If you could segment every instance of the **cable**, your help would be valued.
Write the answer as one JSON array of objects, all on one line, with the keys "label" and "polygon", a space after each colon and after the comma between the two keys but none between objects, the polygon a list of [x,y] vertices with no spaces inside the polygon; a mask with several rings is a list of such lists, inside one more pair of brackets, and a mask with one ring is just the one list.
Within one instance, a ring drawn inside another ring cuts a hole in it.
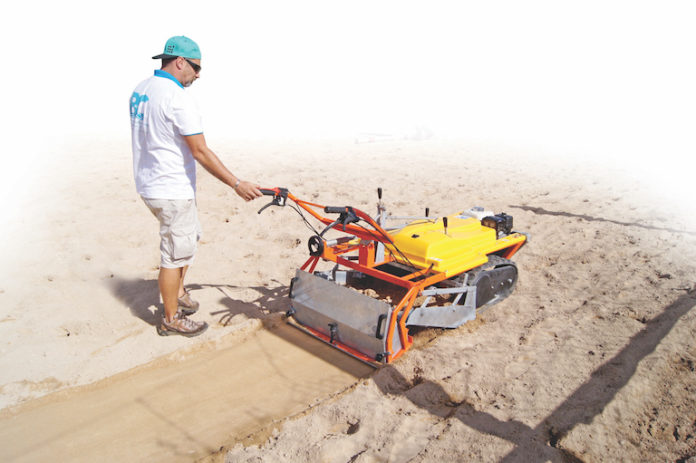
[{"label": "cable", "polygon": [[300,209],[296,204],[288,204],[289,206],[299,214],[304,223],[315,235],[319,235],[319,233],[306,218]]},{"label": "cable", "polygon": [[[362,229],[368,233],[373,235],[377,234],[383,237],[397,252],[401,258],[405,261],[414,269],[418,269],[419,267],[413,264],[403,252],[398,248],[389,235],[375,228],[369,229],[359,223],[361,220],[369,224],[369,222],[363,218],[359,218],[355,225]],[[298,213],[306,226],[316,235],[321,235],[306,218],[297,204],[286,204]],[[388,247],[387,249],[390,255],[395,258],[394,254]]]},{"label": "cable", "polygon": [[[394,248],[398,253],[404,261],[405,260],[414,270],[419,268],[411,262],[408,258],[396,245],[391,238],[380,231],[376,229],[374,230],[369,230],[363,226],[358,223],[356,225],[366,231],[372,233],[376,232],[383,236],[384,238],[388,240],[389,244],[394,247]],[[391,250],[387,248],[391,256],[394,257],[394,255]],[[363,218],[359,220],[364,220]]]}]

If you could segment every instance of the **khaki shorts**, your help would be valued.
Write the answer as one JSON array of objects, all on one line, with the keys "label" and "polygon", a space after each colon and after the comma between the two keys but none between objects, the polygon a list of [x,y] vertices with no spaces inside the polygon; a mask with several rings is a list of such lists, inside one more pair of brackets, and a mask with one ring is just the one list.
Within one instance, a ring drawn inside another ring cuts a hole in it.
[{"label": "khaki shorts", "polygon": [[201,229],[197,214],[196,202],[192,199],[187,200],[152,199],[142,198],[147,206],[160,223],[160,234],[161,268],[179,268],[190,265],[193,261],[197,247],[197,243],[201,235]]}]

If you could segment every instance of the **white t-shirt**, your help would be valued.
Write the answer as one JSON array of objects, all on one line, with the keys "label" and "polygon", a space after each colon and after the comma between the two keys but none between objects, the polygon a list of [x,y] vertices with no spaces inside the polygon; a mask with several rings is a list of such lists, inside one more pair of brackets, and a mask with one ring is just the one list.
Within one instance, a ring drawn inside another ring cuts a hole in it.
[{"label": "white t-shirt", "polygon": [[153,199],[195,199],[196,183],[196,172],[195,161],[183,137],[202,133],[203,129],[200,115],[195,102],[180,83],[170,74],[157,69],[154,75],[140,83],[132,94],[130,102],[130,111],[132,135],[133,166],[137,192],[144,198]]}]

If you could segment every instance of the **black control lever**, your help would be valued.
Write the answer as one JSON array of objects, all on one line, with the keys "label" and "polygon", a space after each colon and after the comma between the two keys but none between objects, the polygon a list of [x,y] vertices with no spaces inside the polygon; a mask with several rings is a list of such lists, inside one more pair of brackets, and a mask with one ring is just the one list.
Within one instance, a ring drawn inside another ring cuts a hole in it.
[{"label": "black control lever", "polygon": [[273,196],[273,200],[261,208],[258,212],[259,215],[267,208],[274,205],[279,206],[285,206],[287,200],[288,192],[287,188],[279,188],[275,189],[260,189],[262,194],[268,196]]},{"label": "black control lever", "polygon": [[348,206],[340,207],[330,206],[326,206],[323,210],[327,213],[338,213],[340,214],[338,218],[327,229],[332,227],[337,224],[343,224],[343,231],[345,231],[347,225],[351,223],[355,223],[360,220],[353,208]]}]

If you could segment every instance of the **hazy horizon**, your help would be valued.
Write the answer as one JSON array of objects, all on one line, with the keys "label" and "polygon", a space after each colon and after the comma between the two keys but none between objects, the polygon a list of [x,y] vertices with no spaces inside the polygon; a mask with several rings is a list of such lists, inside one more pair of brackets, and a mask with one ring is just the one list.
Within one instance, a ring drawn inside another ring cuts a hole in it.
[{"label": "hazy horizon", "polygon": [[160,65],[150,57],[161,52],[167,37],[185,34],[199,43],[203,53],[201,79],[190,88],[201,108],[208,138],[349,137],[366,132],[399,134],[424,126],[436,136],[558,152],[562,156],[614,159],[628,168],[655,169],[664,183],[673,174],[683,183],[690,183],[696,144],[693,137],[696,101],[694,51],[696,32],[692,26],[691,2],[592,1],[572,4],[549,1],[517,2],[385,2],[267,1],[206,5],[175,1],[138,3],[130,1],[99,7],[88,1],[71,1],[14,6],[5,29],[20,51],[8,57],[8,118],[11,137],[8,149],[9,166],[2,177],[5,198],[24,184],[40,168],[41,160],[56,156],[55,140],[129,137],[129,123],[126,103],[135,85]]}]

